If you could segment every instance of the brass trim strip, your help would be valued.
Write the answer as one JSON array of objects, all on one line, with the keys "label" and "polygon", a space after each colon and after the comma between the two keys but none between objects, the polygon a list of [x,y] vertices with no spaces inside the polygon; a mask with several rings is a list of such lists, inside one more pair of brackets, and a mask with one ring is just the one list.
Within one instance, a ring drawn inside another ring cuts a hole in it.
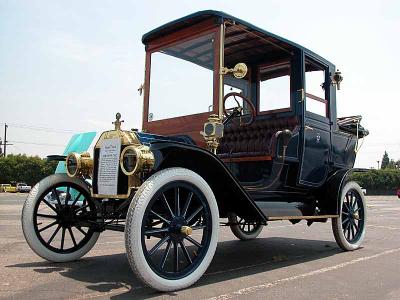
[{"label": "brass trim strip", "polygon": [[[223,108],[224,88],[224,76],[220,71],[219,74],[219,100],[218,115],[221,121],[223,118]],[[225,29],[225,25],[223,22],[220,27],[220,42],[219,63],[218,70],[221,70],[222,67],[224,67],[224,47]]]},{"label": "brass trim strip", "polygon": [[278,220],[299,220],[318,219],[333,218],[337,218],[340,216],[338,215],[317,215],[315,216],[282,216],[268,217],[267,215],[267,220],[271,221]]}]

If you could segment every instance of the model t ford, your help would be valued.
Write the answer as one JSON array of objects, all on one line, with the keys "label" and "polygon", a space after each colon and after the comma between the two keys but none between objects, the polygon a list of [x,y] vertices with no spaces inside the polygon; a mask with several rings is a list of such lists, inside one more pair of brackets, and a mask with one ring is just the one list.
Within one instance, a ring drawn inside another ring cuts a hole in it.
[{"label": "model t ford", "polygon": [[343,250],[356,250],[363,240],[366,226],[366,204],[360,187],[348,178],[352,172],[359,140],[369,133],[360,124],[361,117],[336,118],[336,92],[343,78],[333,64],[303,47],[222,12],[203,11],[175,20],[144,35],[142,40],[146,50],[145,82],[140,89],[144,96],[142,131],[123,129],[120,113],[114,122],[115,129],[102,133],[92,153],[71,153],[64,158],[68,174],[56,174],[42,180],[30,192],[23,209],[22,225],[25,237],[31,248],[44,259],[56,262],[76,260],[88,252],[93,246],[103,230],[125,231],[126,251],[132,269],[143,282],[156,290],[169,291],[185,288],[198,280],[212,261],[217,244],[220,219],[225,218],[235,236],[242,240],[255,239],[267,223],[277,220],[286,220],[295,223],[305,220],[310,224],[331,219],[334,238]]}]

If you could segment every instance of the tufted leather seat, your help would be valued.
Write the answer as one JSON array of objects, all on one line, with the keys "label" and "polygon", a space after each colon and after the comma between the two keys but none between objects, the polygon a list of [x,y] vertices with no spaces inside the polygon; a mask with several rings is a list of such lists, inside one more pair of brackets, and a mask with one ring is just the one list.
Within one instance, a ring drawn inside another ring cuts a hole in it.
[{"label": "tufted leather seat", "polygon": [[232,122],[225,127],[224,136],[221,140],[218,154],[220,158],[237,157],[274,156],[275,152],[276,137],[276,133],[281,130],[288,129],[293,131],[298,123],[296,117],[284,117],[286,118],[260,119],[253,122],[250,126],[244,127],[240,127],[236,122]]}]

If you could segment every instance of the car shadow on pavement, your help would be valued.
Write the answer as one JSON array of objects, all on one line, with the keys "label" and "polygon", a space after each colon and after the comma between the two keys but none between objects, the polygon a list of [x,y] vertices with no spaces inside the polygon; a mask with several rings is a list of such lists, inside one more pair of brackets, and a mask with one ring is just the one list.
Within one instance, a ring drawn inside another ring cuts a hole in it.
[{"label": "car shadow on pavement", "polygon": [[[247,276],[293,265],[328,257],[341,252],[334,242],[330,241],[310,240],[276,237],[262,238],[244,242],[237,240],[219,242],[217,250],[213,260],[205,275],[194,285],[201,286]],[[24,263],[6,266],[16,268],[30,268],[39,273],[49,273],[56,272],[64,276],[86,284],[87,288],[102,295],[115,299],[136,298],[152,298],[161,294],[143,285],[131,270],[125,253],[109,255],[86,257],[78,261],[67,263],[56,263],[44,262]],[[180,294],[176,292],[171,294]]]}]

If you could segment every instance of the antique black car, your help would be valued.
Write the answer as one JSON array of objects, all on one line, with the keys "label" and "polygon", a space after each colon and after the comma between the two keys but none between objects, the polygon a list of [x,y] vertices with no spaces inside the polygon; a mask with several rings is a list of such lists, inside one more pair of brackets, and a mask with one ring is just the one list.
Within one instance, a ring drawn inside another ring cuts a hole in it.
[{"label": "antique black car", "polygon": [[103,132],[95,146],[93,156],[87,152],[55,157],[65,161],[67,174],[56,174],[44,179],[33,188],[24,204],[22,222],[24,235],[31,248],[44,259],[56,262],[77,260],[93,247],[102,231],[113,230],[124,232],[128,259],[134,272],[148,286],[161,291],[172,291],[190,286],[200,278],[211,262],[217,246],[219,225],[229,225],[235,236],[242,240],[255,239],[264,227],[275,220],[287,220],[294,224],[304,220],[308,223],[332,221],[333,235],[342,250],[356,250],[364,239],[367,218],[365,199],[360,187],[348,179],[353,170],[359,140],[369,133],[360,125],[361,117],[336,118],[336,92],[343,78],[332,63],[305,48],[234,17],[218,11],[201,11],[171,22],[144,35],[142,40],[146,51],[145,81],[138,90],[143,94],[143,131],[122,129],[121,114],[117,114],[113,130]]}]

